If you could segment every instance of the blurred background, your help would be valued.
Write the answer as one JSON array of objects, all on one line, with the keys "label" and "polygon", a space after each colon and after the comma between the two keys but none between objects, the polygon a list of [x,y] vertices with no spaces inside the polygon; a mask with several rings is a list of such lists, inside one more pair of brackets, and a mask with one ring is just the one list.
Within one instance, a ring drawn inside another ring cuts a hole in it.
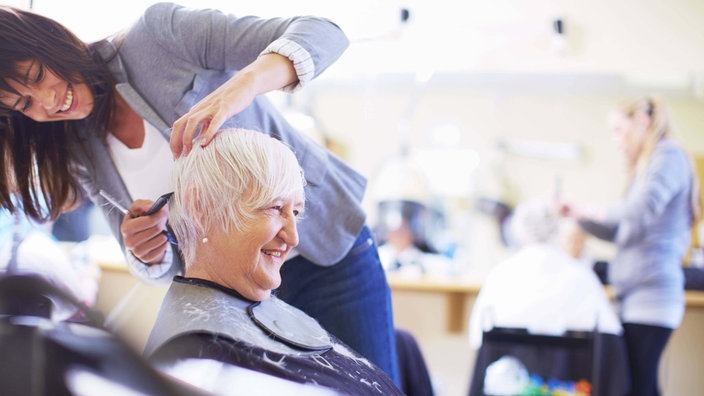
[{"label": "blurred background", "polygon": [[[698,162],[700,177],[704,172],[704,7],[704,2],[693,0],[594,0],[587,2],[563,0],[428,1],[400,0],[339,2],[319,0],[284,1],[180,0],[181,4],[197,7],[214,7],[240,15],[279,16],[309,14],[329,17],[346,31],[352,43],[346,53],[318,79],[294,96],[276,93],[270,95],[296,125],[351,164],[370,180],[365,200],[370,223],[379,231],[399,221],[400,207],[387,202],[411,201],[423,205],[422,223],[417,230],[436,253],[448,259],[442,271],[453,276],[465,276],[468,283],[476,282],[509,253],[502,232],[502,219],[517,202],[537,195],[558,196],[597,203],[610,203],[620,198],[626,181],[623,164],[607,128],[606,114],[621,99],[635,95],[658,94],[669,106],[676,135]],[[430,292],[396,285],[393,296],[397,324],[412,330],[418,336],[440,395],[465,395],[474,358],[467,344],[465,321],[475,295],[434,290]],[[59,20],[86,40],[100,39],[131,23],[153,0],[34,0],[4,2],[30,8]],[[105,265],[97,303],[138,348],[145,339],[161,292],[159,288],[136,286],[125,272]],[[694,369],[703,363],[704,307],[704,303],[688,305],[685,320],[669,344],[660,376],[667,395],[688,395],[704,386]],[[586,244],[591,257],[608,261],[613,248],[591,238]],[[125,309],[125,298],[148,298],[138,312]],[[105,232],[96,218],[93,232]],[[450,330],[445,323],[454,320],[461,325]]]}]

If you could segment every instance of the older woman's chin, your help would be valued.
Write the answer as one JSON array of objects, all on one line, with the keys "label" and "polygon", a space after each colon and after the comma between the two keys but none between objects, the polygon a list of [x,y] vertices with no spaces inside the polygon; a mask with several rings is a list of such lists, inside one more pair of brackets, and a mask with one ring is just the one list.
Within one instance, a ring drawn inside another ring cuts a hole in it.
[{"label": "older woman's chin", "polygon": [[237,291],[241,294],[246,298],[252,301],[262,301],[267,299],[271,297],[271,293],[273,289],[267,289],[257,288],[255,289],[251,289],[247,291]]},{"label": "older woman's chin", "polygon": [[263,293],[270,294],[272,290],[277,289],[281,284],[281,279],[280,275],[277,274],[277,276],[270,277],[266,282],[263,282],[259,284],[260,291]]}]

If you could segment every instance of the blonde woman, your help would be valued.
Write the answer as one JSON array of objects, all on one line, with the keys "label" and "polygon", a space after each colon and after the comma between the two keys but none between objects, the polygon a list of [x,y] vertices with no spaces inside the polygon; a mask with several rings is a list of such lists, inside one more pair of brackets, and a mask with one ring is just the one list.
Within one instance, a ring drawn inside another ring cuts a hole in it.
[{"label": "blonde woman", "polygon": [[644,97],[625,101],[612,112],[609,121],[615,140],[625,157],[629,180],[623,201],[607,208],[597,209],[582,205],[562,204],[562,213],[578,219],[584,229],[598,238],[612,241],[618,249],[609,266],[608,277],[613,289],[629,353],[633,395],[646,396],[659,394],[658,383],[659,361],[672,331],[680,325],[685,310],[682,261],[689,245],[691,227],[702,211],[698,185],[691,159],[683,148],[673,138],[666,105],[656,97]]}]

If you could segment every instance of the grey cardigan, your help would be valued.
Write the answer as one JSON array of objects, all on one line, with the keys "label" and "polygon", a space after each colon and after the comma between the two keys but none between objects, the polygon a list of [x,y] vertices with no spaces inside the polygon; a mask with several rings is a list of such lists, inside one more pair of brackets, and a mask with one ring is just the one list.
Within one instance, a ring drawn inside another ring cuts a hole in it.
[{"label": "grey cardigan", "polygon": [[[144,14],[129,30],[99,43],[99,51],[106,60],[117,81],[117,89],[134,110],[163,133],[165,140],[169,138],[171,125],[197,102],[262,53],[276,52],[293,59],[301,85],[318,75],[337,59],[349,44],[347,38],[337,26],[323,18],[305,17],[264,19],[255,17],[237,17],[213,9],[195,10],[168,3],[150,6]],[[226,122],[225,127],[238,127],[262,131],[284,142],[292,148],[304,170],[306,179],[306,216],[299,224],[300,242],[296,250],[304,257],[319,265],[328,266],[340,261],[351,247],[365,222],[365,214],[361,206],[366,180],[334,155],[292,128],[265,97],[257,97],[249,107]],[[151,197],[130,197],[105,142],[95,132],[84,128],[81,143],[73,145],[78,154],[77,174],[86,193],[103,211],[115,236],[124,248],[119,228],[123,215],[112,209],[98,193],[101,188],[128,206],[134,199]],[[182,261],[175,250],[172,264],[165,263],[168,269],[146,279],[143,272],[135,271],[135,266],[145,266],[126,251],[132,272],[146,281],[170,281],[174,275],[182,272]],[[302,58],[309,66],[297,64]]]},{"label": "grey cardigan", "polygon": [[632,183],[623,202],[610,208],[607,220],[600,223],[585,221],[580,222],[585,229],[595,236],[615,243],[618,251],[609,266],[608,276],[613,288],[622,321],[676,328],[680,323],[684,310],[684,277],[682,267],[683,258],[689,245],[692,221],[691,198],[694,175],[691,163],[683,149],[670,139],[664,139],[655,146],[644,174]]}]

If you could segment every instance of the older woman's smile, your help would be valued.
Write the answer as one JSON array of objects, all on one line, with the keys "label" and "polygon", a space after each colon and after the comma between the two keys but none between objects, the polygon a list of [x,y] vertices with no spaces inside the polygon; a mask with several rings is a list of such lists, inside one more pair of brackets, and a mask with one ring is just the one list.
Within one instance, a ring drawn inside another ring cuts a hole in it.
[{"label": "older woman's smile", "polygon": [[285,252],[284,252],[277,250],[272,250],[262,249],[262,252],[267,255],[270,255],[276,257],[281,257],[285,255]]}]

